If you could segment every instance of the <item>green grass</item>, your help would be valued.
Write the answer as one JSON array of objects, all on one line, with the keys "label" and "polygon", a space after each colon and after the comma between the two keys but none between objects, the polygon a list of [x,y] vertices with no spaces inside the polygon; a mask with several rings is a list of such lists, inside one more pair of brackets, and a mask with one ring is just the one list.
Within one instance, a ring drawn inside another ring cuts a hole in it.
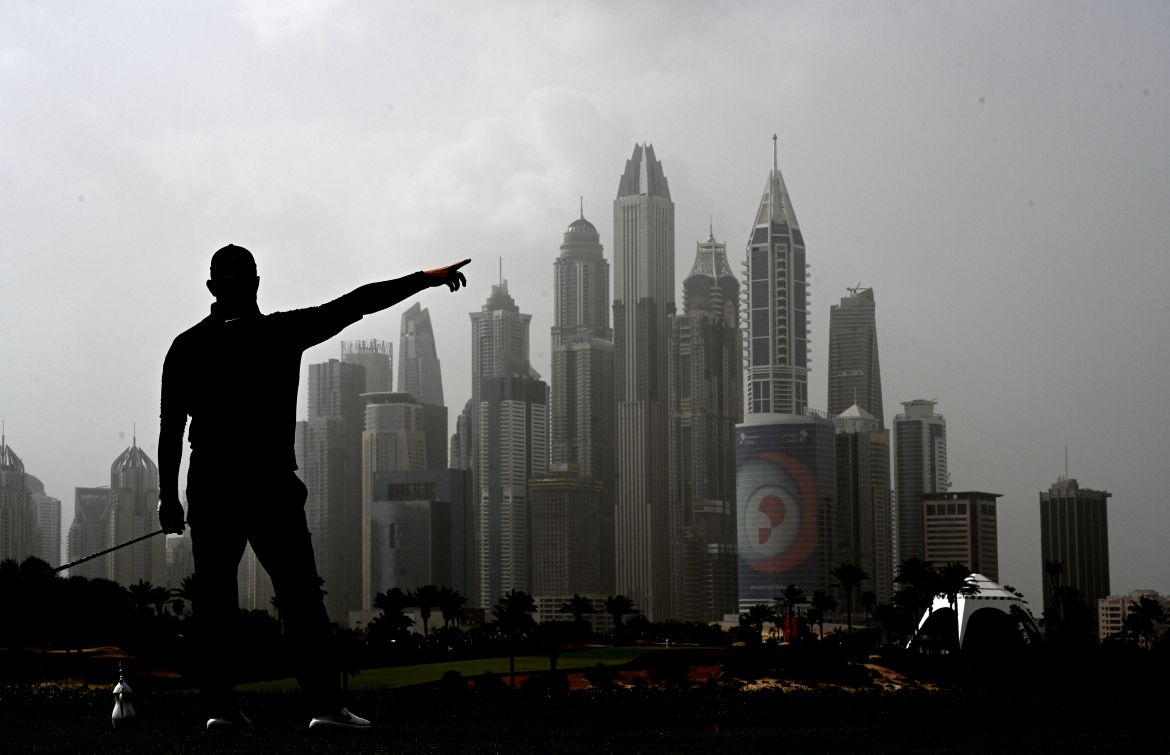
[{"label": "green grass", "polygon": [[[372,691],[391,689],[439,681],[446,672],[454,670],[466,677],[479,676],[489,671],[497,676],[509,673],[509,657],[496,657],[369,669],[364,669],[350,680],[351,690]],[[567,671],[590,668],[601,662],[609,666],[619,666],[630,662],[647,652],[644,648],[604,647],[565,653],[558,656],[558,669]],[[238,690],[264,692],[289,691],[298,689],[296,679],[288,678],[239,685]],[[535,656],[517,656],[515,669],[518,674],[540,673],[549,670],[549,659],[547,655]]]}]

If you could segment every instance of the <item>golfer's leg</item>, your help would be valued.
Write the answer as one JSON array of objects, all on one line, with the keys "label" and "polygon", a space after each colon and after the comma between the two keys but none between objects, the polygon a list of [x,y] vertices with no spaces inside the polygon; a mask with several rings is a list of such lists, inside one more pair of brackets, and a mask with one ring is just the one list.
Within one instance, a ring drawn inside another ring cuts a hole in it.
[{"label": "golfer's leg", "polygon": [[341,708],[339,673],[333,658],[332,627],[324,607],[322,590],[303,508],[303,488],[298,481],[290,487],[285,500],[273,501],[264,526],[250,535],[250,541],[258,559],[271,578],[284,627],[294,654],[298,680],[307,698],[313,715],[334,713]]},{"label": "golfer's leg", "polygon": [[204,507],[197,523],[191,525],[192,548],[195,567],[195,587],[194,614],[198,632],[200,687],[213,716],[234,711],[234,671],[237,667],[239,610],[237,588],[237,570],[246,542],[243,532],[237,530],[227,518],[210,516]]}]

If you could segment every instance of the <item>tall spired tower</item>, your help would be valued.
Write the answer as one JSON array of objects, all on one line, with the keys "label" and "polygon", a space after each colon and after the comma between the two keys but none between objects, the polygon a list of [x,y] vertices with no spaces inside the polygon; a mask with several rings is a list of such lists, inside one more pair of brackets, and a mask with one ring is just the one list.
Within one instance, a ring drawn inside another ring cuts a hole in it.
[{"label": "tall spired tower", "polygon": [[807,406],[808,340],[807,270],[804,240],[787,190],[777,163],[774,135],[773,166],[765,186],[748,246],[748,304],[747,413],[803,415]]},{"label": "tall spired tower", "polygon": [[674,207],[662,167],[650,145],[636,145],[621,177],[614,205],[614,313],[617,488],[615,518],[616,591],[633,599],[652,621],[671,616],[668,455],[668,317],[674,313]]},{"label": "tall spired tower", "polygon": [[773,160],[748,241],[745,265],[746,394],[745,421],[737,428],[736,457],[738,587],[741,610],[779,595],[788,584],[795,584],[808,594],[827,585],[835,554],[833,526],[835,499],[833,426],[825,414],[808,408],[808,278],[804,239],[778,164],[773,136]]}]

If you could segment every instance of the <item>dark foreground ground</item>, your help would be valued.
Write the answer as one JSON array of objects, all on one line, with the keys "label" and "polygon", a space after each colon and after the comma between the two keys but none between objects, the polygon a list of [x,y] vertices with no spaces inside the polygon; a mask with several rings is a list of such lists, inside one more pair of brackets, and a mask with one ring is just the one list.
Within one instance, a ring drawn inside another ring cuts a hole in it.
[{"label": "dark foreground ground", "polygon": [[228,736],[203,732],[194,695],[177,692],[157,693],[138,699],[138,725],[115,731],[109,720],[113,700],[108,689],[10,687],[0,688],[0,751],[7,753],[358,752],[492,752],[515,753],[593,752],[979,752],[983,753],[1126,752],[1167,752],[1170,742],[1164,728],[1170,703],[1159,678],[1149,689],[1106,689],[1059,695],[1048,685],[1018,684],[935,690],[851,691],[840,689],[750,691],[732,685],[572,691],[554,698],[538,692],[499,690],[489,694],[428,688],[354,694],[352,708],[375,721],[372,731],[309,733],[299,692],[243,694],[243,706],[256,723],[251,730]]}]

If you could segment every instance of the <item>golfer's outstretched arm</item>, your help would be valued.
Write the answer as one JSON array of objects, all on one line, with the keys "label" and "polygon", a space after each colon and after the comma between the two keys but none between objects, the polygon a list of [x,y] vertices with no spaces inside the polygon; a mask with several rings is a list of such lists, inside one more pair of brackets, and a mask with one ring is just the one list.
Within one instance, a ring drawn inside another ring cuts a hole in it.
[{"label": "golfer's outstretched arm", "polygon": [[358,312],[362,315],[374,313],[392,306],[427,288],[444,285],[455,291],[467,285],[466,277],[459,269],[469,263],[469,258],[448,266],[424,271],[402,278],[372,283],[359,287],[336,301],[348,310]]}]

